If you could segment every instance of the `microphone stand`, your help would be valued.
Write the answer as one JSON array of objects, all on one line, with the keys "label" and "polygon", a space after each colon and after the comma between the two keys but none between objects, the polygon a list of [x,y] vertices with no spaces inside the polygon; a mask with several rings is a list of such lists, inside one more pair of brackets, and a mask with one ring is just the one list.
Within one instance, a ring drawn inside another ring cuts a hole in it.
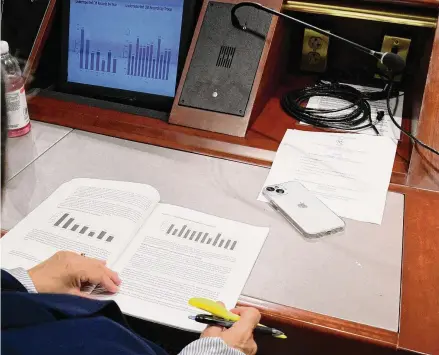
[{"label": "microphone stand", "polygon": [[239,8],[247,6],[252,7],[282,18],[293,21],[307,28],[308,28],[332,38],[342,41],[349,44],[358,50],[370,55],[374,57],[394,72],[401,72],[405,66],[404,60],[396,54],[388,52],[384,53],[373,50],[364,46],[333,33],[327,31],[300,20],[259,4],[259,3],[245,1],[235,5],[231,11],[231,19],[233,26],[245,31],[248,30],[246,26],[241,24],[236,14],[236,12]]}]

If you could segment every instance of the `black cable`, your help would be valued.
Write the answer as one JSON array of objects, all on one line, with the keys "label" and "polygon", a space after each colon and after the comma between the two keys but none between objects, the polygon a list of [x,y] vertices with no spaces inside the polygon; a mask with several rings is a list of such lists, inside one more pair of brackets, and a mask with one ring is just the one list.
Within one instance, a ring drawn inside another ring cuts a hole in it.
[{"label": "black cable", "polygon": [[[390,102],[391,98],[400,96],[398,90],[394,90],[394,83],[391,78],[387,78],[388,83],[382,91],[370,92],[362,92],[349,85],[337,83],[327,83],[321,82],[313,86],[302,89],[289,92],[281,99],[281,105],[285,112],[292,117],[297,120],[316,127],[343,130],[349,130],[356,131],[364,129],[372,128],[378,136],[379,133],[375,125],[384,118],[384,111],[378,111],[377,116],[373,122],[371,115],[371,108],[368,101],[386,100],[388,114],[392,122],[402,133],[406,135],[414,142],[437,155],[439,155],[439,151],[424,143],[407,131],[395,120]],[[315,96],[330,97],[344,100],[351,103],[344,107],[336,109],[318,109],[303,107],[303,105],[306,101]],[[351,110],[346,113],[342,113],[346,110]]]},{"label": "black cable", "polygon": [[[288,92],[281,100],[281,105],[285,112],[297,120],[321,128],[329,128],[341,130],[359,130],[372,128],[378,136],[380,134],[374,125],[383,118],[384,114],[380,111],[373,122],[371,115],[371,108],[368,100],[384,99],[386,96],[384,92],[364,93],[346,84],[334,83],[326,83],[320,82],[319,84],[299,90]],[[345,107],[333,109],[318,109],[303,107],[304,102],[315,96],[322,96],[331,97],[344,100],[351,103]],[[350,111],[343,113],[346,110]]]},{"label": "black cable", "polygon": [[391,79],[389,86],[388,92],[386,100],[388,113],[394,125],[403,133],[410,138],[410,139],[424,148],[432,152],[437,155],[439,155],[439,151],[426,144],[414,136],[409,132],[402,128],[402,126],[397,123],[393,115],[393,112],[390,106],[391,93],[393,88],[394,83]]}]

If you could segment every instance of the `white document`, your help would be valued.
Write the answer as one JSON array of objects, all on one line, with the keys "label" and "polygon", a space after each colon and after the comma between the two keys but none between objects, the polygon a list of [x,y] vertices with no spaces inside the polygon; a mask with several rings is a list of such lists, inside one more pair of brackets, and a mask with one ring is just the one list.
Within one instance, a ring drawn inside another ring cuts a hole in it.
[{"label": "white document", "polygon": [[115,181],[105,181],[90,179],[75,179],[59,187],[54,193],[3,237],[1,241],[2,266],[7,268],[22,267],[28,269],[48,258],[58,251],[64,250],[87,254],[87,256],[105,260],[110,264],[114,262],[158,203],[160,198],[158,192],[150,186],[136,183],[122,183]]},{"label": "white document", "polygon": [[268,234],[268,228],[260,228],[232,221],[171,205],[159,205],[152,214],[113,269],[119,272],[122,282],[120,292],[114,298],[124,313],[187,330],[202,331],[206,326],[188,319],[188,315],[195,315],[202,312],[188,305],[188,300],[193,297],[203,297],[215,300],[220,300],[230,309],[234,307]]},{"label": "white document", "polygon": [[[374,122],[378,111],[384,111],[385,114],[382,120],[375,125],[380,134],[380,135],[399,140],[401,133],[391,120],[388,114],[388,113],[386,100],[368,101],[371,107],[371,117]],[[347,101],[340,99],[324,96],[314,96],[308,101],[307,108],[322,109],[340,109],[349,105]],[[400,126],[402,122],[402,114],[404,97],[402,91],[399,97],[390,99],[390,105],[393,110],[394,108],[393,114],[396,121]],[[348,84],[351,86],[362,92],[374,92],[378,89],[371,87],[354,85]],[[353,111],[353,108],[334,113],[328,114],[328,117],[342,114],[346,114]],[[372,135],[376,135],[375,131],[371,128],[358,131],[358,133],[362,133]],[[303,124],[307,123],[299,122]]]},{"label": "white document", "polygon": [[[344,133],[325,133],[294,130],[288,130],[285,135],[277,152],[276,157],[264,186],[291,181],[299,181],[339,216],[361,221],[379,224],[381,223],[396,150],[396,142],[386,137]],[[260,193],[258,200],[267,201]]]},{"label": "white document", "polygon": [[234,307],[268,234],[269,228],[252,226],[176,206],[161,204],[159,193],[151,186],[133,183],[87,179],[75,179],[62,186],[1,239],[2,267],[9,269],[19,267],[29,269],[61,250],[67,250],[107,261],[109,267],[119,272],[122,282],[119,293],[109,296],[102,293],[100,288],[95,288],[92,294],[101,299],[114,299],[125,313],[152,321],[192,331],[201,331],[205,326],[188,319],[188,315],[200,313],[188,305],[188,300],[193,297],[202,297],[223,301],[229,309]]}]

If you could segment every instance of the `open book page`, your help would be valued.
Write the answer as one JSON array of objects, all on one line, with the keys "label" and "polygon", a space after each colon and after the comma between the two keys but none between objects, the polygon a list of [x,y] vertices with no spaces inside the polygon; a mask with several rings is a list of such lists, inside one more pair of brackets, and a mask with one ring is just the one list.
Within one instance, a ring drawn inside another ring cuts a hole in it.
[{"label": "open book page", "polygon": [[53,194],[3,237],[1,241],[2,255],[2,267],[9,268],[19,267],[30,268],[53,255],[56,251],[65,250],[83,253],[87,256],[105,260],[111,265],[126,247],[148,216],[159,202],[159,194],[155,189],[147,185],[133,183],[87,179],[75,179],[59,187]]},{"label": "open book page", "polygon": [[234,307],[269,232],[268,228],[257,227],[217,217],[175,206],[159,204],[116,264],[114,269],[119,272],[122,282],[119,292],[114,298],[124,313],[156,322],[192,331],[202,331],[206,326],[188,319],[189,315],[203,312],[188,306],[188,300],[193,297],[203,297],[223,301],[228,308]]}]

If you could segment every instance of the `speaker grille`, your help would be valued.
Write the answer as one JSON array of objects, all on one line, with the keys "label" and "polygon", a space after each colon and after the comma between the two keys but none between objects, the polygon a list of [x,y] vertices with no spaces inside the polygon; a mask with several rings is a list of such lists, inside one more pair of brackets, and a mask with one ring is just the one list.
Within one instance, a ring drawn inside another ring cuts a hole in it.
[{"label": "speaker grille", "polygon": [[190,65],[179,100],[179,105],[193,108],[243,117],[247,111],[247,107],[262,53],[265,45],[265,41],[271,22],[272,16],[255,8],[247,7],[240,8],[237,14],[241,22],[247,24],[247,32],[234,27],[230,20],[230,12],[235,4],[209,0],[207,8],[202,24]]},{"label": "speaker grille", "polygon": [[234,56],[236,49],[236,47],[224,46],[225,45],[221,46],[216,65],[218,67],[230,68],[231,67]]}]

